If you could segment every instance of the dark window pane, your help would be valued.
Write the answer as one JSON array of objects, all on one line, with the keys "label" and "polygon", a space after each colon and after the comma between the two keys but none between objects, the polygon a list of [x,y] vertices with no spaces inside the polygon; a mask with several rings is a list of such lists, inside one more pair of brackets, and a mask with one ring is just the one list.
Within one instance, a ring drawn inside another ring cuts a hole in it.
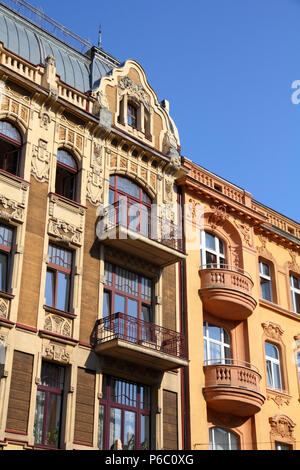
[{"label": "dark window pane", "polygon": [[295,309],[297,313],[300,313],[300,295],[299,293],[295,293]]},{"label": "dark window pane", "polygon": [[263,299],[270,301],[272,301],[272,292],[271,283],[270,281],[263,278],[261,278],[261,294]]},{"label": "dark window pane", "polygon": [[58,164],[57,166],[56,177],[56,183],[55,192],[58,194],[71,200],[75,200],[76,177],[76,173],[71,172],[66,169]]},{"label": "dark window pane", "polygon": [[77,165],[74,158],[69,153],[64,150],[60,149],[57,154],[57,160],[58,162],[70,167],[71,168],[75,170],[77,170]]},{"label": "dark window pane", "polygon": [[206,248],[207,248],[211,249],[215,251],[216,247],[215,246],[215,237],[209,233],[206,232],[205,235],[205,244]]},{"label": "dark window pane", "polygon": [[7,274],[8,268],[8,256],[5,254],[0,252],[0,291],[6,292],[7,290],[7,278],[8,272]]},{"label": "dark window pane", "polygon": [[47,412],[46,438],[45,444],[54,447],[58,447],[59,441],[60,428],[61,406],[61,395],[58,395],[51,393],[49,397],[49,400]]}]

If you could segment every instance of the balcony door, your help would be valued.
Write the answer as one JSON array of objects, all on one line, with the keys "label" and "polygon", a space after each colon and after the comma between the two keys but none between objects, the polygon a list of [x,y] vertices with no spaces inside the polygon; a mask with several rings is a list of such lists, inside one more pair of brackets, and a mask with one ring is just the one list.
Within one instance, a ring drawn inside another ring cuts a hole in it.
[{"label": "balcony door", "polygon": [[220,268],[225,267],[226,263],[225,256],[225,249],[224,244],[219,238],[208,232],[202,230],[201,235],[201,264],[203,269],[216,268]]},{"label": "balcony door", "polygon": [[134,182],[122,176],[116,175],[112,175],[110,178],[109,203],[114,206],[115,209],[112,213],[114,218],[113,222],[124,226],[135,232],[139,233],[147,237],[150,235],[151,200],[144,190]]},{"label": "balcony door", "polygon": [[109,326],[114,328],[120,338],[131,342],[154,341],[152,323],[153,323],[152,286],[152,280],[116,265],[106,262],[105,265],[105,286],[103,302],[103,317],[107,318]]}]

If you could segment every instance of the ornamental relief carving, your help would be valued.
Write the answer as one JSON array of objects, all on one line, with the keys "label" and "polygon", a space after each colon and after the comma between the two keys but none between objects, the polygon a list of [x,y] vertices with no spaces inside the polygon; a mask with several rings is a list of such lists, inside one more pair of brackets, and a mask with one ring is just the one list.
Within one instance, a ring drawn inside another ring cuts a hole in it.
[{"label": "ornamental relief carving", "polygon": [[[71,147],[76,147],[81,153],[83,150],[83,136],[78,134],[78,133],[64,126],[60,125],[59,127],[58,134],[58,138],[59,142],[71,144]],[[82,127],[80,126],[76,126],[80,128]]]},{"label": "ornamental relief carving", "polygon": [[33,145],[32,153],[31,168],[31,173],[38,182],[49,182],[50,162],[50,154],[47,150],[47,142],[40,139],[38,145]]},{"label": "ornamental relief carving", "polygon": [[70,359],[71,359],[70,355],[67,351],[66,347],[56,343],[52,342],[48,343],[50,344],[43,345],[43,349],[42,354],[45,359],[51,360],[64,363],[70,363]]},{"label": "ornamental relief carving", "polygon": [[260,234],[258,237],[260,241],[262,246],[260,247],[256,247],[257,251],[259,255],[268,259],[273,259],[273,257],[272,253],[268,250],[266,246],[268,239],[264,235]]},{"label": "ornamental relief carving", "polygon": [[10,301],[6,299],[2,298],[0,298],[0,318],[7,319],[8,319],[9,315],[9,311]]},{"label": "ornamental relief carving", "polygon": [[287,262],[288,270],[291,271],[295,272],[298,274],[300,274],[300,267],[297,263],[296,259],[297,257],[297,253],[294,251],[289,249],[288,251],[290,255],[292,260],[289,262]]},{"label": "ornamental relief carving", "polygon": [[5,93],[1,100],[0,106],[0,110],[6,112],[6,115],[18,116],[26,125],[28,123],[29,113],[29,107],[22,104],[22,102],[27,104],[30,103],[30,97],[22,96],[16,93],[5,85],[3,92]]},{"label": "ornamental relief carving", "polygon": [[23,222],[24,220],[25,207],[23,203],[20,203],[16,201],[9,199],[3,195],[0,194],[0,217],[5,220],[10,221]]},{"label": "ornamental relief carving", "polygon": [[99,143],[94,142],[93,147],[92,159],[91,164],[91,170],[87,172],[87,198],[93,206],[97,206],[103,202],[103,187],[104,189],[102,162],[103,160],[102,156],[103,148]]},{"label": "ornamental relief carving", "polygon": [[132,98],[133,98],[139,102],[143,103],[147,110],[151,109],[150,108],[150,105],[148,96],[145,89],[144,88],[141,84],[137,83],[134,82],[130,77],[126,76],[119,81],[119,91],[118,89],[120,95],[126,93]]},{"label": "ornamental relief carving", "polygon": [[271,427],[271,435],[274,437],[279,436],[286,439],[290,440],[294,440],[293,432],[296,425],[288,416],[284,415],[277,415],[268,419]]},{"label": "ornamental relief carving", "polygon": [[45,330],[53,333],[68,337],[71,337],[72,333],[72,321],[68,319],[53,314],[49,314],[45,317],[45,321],[44,328]]},{"label": "ornamental relief carving", "polygon": [[281,338],[284,332],[280,325],[277,324],[272,322],[266,322],[261,324],[264,330],[265,335],[270,338],[277,341],[281,341]]},{"label": "ornamental relief carving", "polygon": [[209,217],[208,222],[212,229],[213,230],[214,230],[218,227],[223,227],[229,216],[226,211],[226,207],[222,205],[218,205],[220,206],[212,206],[211,210],[213,211]]},{"label": "ornamental relief carving", "polygon": [[272,392],[268,391],[267,394],[267,400],[273,400],[278,407],[279,408],[284,405],[289,405],[291,400],[291,397],[286,395],[279,392]]},{"label": "ornamental relief carving", "polygon": [[82,230],[77,227],[62,220],[56,219],[50,219],[48,226],[48,234],[53,236],[57,238],[66,243],[70,243],[78,246],[82,246]]},{"label": "ornamental relief carving", "polygon": [[249,225],[245,223],[241,223],[234,220],[234,222],[237,228],[242,235],[244,242],[247,246],[252,247],[253,244],[252,241],[251,229]]}]

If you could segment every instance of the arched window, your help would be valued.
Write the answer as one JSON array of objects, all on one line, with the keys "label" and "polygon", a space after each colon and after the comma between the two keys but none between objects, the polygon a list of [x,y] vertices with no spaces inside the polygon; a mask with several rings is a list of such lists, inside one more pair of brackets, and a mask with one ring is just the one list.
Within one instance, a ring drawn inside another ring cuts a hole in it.
[{"label": "arched window", "polygon": [[210,428],[209,433],[210,450],[239,450],[239,438],[233,433],[227,430],[218,427]]},{"label": "arched window", "polygon": [[208,267],[220,268],[224,267],[226,263],[225,254],[225,248],[223,243],[217,236],[205,231],[201,231],[201,263],[202,267],[210,268]]},{"label": "arched window", "polygon": [[282,388],[282,380],[281,371],[280,356],[278,347],[268,342],[265,342],[265,355],[266,359],[267,377],[267,381],[268,387],[281,390]]},{"label": "arched window", "polygon": [[12,174],[17,175],[19,171],[19,165],[20,153],[22,145],[22,141],[21,136],[19,132],[13,125],[6,121],[0,121],[0,169],[4,170]]},{"label": "arched window", "polygon": [[205,365],[217,364],[221,363],[223,364],[230,363],[231,359],[230,338],[228,332],[224,328],[205,322],[204,325],[203,335],[204,337],[204,353]]},{"label": "arched window", "polygon": [[57,155],[57,160],[56,181],[55,192],[60,195],[74,201],[76,200],[76,186],[78,170],[77,164],[73,156],[69,153],[63,149],[59,149]]},{"label": "arched window", "polygon": [[118,224],[122,225],[147,237],[150,232],[151,199],[142,188],[132,181],[122,176],[116,175],[112,175],[110,178],[109,203],[115,205],[115,216],[117,219]]}]

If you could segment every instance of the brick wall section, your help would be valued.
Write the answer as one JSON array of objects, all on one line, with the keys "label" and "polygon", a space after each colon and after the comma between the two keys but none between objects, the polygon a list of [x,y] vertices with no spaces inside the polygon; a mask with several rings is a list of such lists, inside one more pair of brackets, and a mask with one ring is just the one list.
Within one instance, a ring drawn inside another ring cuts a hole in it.
[{"label": "brick wall section", "polygon": [[163,319],[163,327],[173,330],[176,330],[176,270],[177,264],[166,267],[163,271],[162,281],[163,287],[162,285]]},{"label": "brick wall section", "polygon": [[96,238],[95,229],[95,224],[97,219],[96,214],[96,210],[88,202],[87,205],[88,209],[86,213],[85,239],[84,244],[83,276],[82,283],[82,298],[81,307],[80,330],[80,341],[87,343],[89,343],[92,332],[96,322],[99,308],[98,302],[99,294],[99,288],[100,276],[99,272],[100,260],[100,250],[99,243]]},{"label": "brick wall section", "polygon": [[171,392],[163,389],[163,446],[164,450],[178,450],[178,421],[177,398],[177,393]]},{"label": "brick wall section", "polygon": [[27,433],[30,404],[32,380],[33,364],[33,356],[18,351],[14,351],[13,365],[10,388],[10,394],[6,428],[7,430],[14,431],[26,434]]},{"label": "brick wall section", "polygon": [[91,446],[93,445],[94,419],[95,389],[95,373],[86,369],[78,368],[77,387],[76,402],[75,423],[74,442],[84,444]]},{"label": "brick wall section", "polygon": [[21,282],[18,318],[18,322],[33,327],[37,326],[38,305],[39,301],[40,289],[45,287],[41,285],[41,271],[43,260],[43,249],[46,219],[48,187],[48,183],[39,183],[32,177],[29,196],[27,220],[24,253],[22,276]]}]

